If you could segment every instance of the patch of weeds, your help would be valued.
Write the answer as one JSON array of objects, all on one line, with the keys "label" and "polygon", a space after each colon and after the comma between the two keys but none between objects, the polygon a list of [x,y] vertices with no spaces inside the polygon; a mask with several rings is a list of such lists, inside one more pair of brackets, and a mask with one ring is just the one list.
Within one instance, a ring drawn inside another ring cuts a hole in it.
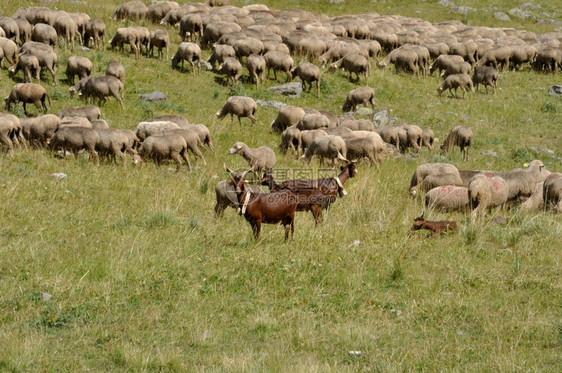
[{"label": "patch of weeds", "polygon": [[523,163],[526,162],[534,156],[530,153],[528,148],[524,147],[518,147],[514,149],[513,150],[511,154],[511,158],[516,161]]},{"label": "patch of weeds", "polygon": [[466,245],[473,245],[477,242],[478,238],[478,233],[476,229],[473,225],[469,225],[465,231],[464,233],[465,237],[465,241]]},{"label": "patch of weeds", "polygon": [[217,90],[216,89],[213,93],[213,99],[218,99],[219,95],[219,91]]},{"label": "patch of weeds", "polygon": [[201,194],[206,194],[209,188],[209,183],[207,181],[203,181],[200,186],[199,190]]},{"label": "patch of weeds", "polygon": [[49,302],[41,312],[40,319],[35,322],[35,326],[39,328],[60,328],[72,323],[87,324],[91,318],[91,306],[87,305],[80,305],[73,307],[67,307],[59,310],[55,303]]},{"label": "patch of weeds", "polygon": [[552,103],[548,101],[547,102],[543,104],[541,108],[541,112],[546,113],[556,113],[556,106]]},{"label": "patch of weeds", "polygon": [[129,218],[127,217],[121,216],[111,225],[113,229],[121,232],[122,231],[130,227],[131,226],[131,222]]},{"label": "patch of weeds", "polygon": [[403,271],[401,263],[401,259],[398,255],[393,262],[393,266],[390,273],[390,279],[392,282],[396,282],[402,279],[404,274]]},{"label": "patch of weeds", "polygon": [[60,88],[56,88],[52,91],[51,96],[52,100],[58,100],[69,99],[69,95],[63,90],[58,89]]},{"label": "patch of weeds", "polygon": [[165,226],[174,224],[177,220],[174,212],[164,210],[166,211],[159,211],[154,213],[147,218],[144,225],[148,229],[160,228]]},{"label": "patch of weeds", "polygon": [[201,223],[200,224],[200,219],[198,215],[193,215],[189,220],[188,224],[190,228],[190,229],[194,230],[200,227]]}]

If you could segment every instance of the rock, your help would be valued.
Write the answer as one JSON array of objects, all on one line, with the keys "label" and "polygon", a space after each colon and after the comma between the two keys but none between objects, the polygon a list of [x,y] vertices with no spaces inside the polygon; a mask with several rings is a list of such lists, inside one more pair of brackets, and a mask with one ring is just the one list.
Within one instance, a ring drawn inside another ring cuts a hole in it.
[{"label": "rock", "polygon": [[461,14],[465,15],[469,13],[470,12],[474,12],[478,10],[476,9],[471,7],[465,6],[454,6],[451,8],[453,13]]},{"label": "rock", "polygon": [[370,108],[361,107],[356,110],[355,114],[359,116],[368,116],[373,114],[373,110]]},{"label": "rock", "polygon": [[389,113],[386,109],[376,113],[373,117],[373,122],[376,127],[387,125],[390,123],[390,118]]},{"label": "rock", "polygon": [[[539,20],[535,22],[538,24],[548,24],[557,26],[561,26],[562,25],[562,21],[557,21],[549,19],[545,20]],[[559,31],[560,31],[560,29],[556,30]]]},{"label": "rock", "polygon": [[549,149],[545,147],[540,146],[536,147],[534,146],[532,146],[528,148],[538,153],[544,153],[552,155],[556,154],[555,153],[554,151]]},{"label": "rock", "polygon": [[80,50],[85,51],[90,51],[90,48],[89,48],[85,46],[82,46],[81,45]]},{"label": "rock", "polygon": [[510,17],[506,14],[502,12],[497,12],[494,14],[494,18],[501,21],[510,21]]},{"label": "rock", "polygon": [[409,153],[405,158],[410,160],[414,159],[419,158],[420,154],[418,153]]},{"label": "rock", "polygon": [[147,101],[160,101],[167,100],[167,96],[163,93],[158,91],[155,91],[149,94],[139,94],[139,97],[144,100]]},{"label": "rock", "polygon": [[41,297],[42,301],[46,302],[50,301],[52,297],[53,296],[48,293],[44,292],[41,295]]},{"label": "rock", "polygon": [[497,158],[498,156],[496,152],[492,150],[489,150],[481,152],[481,154],[486,156],[495,157]]},{"label": "rock", "polygon": [[548,92],[549,95],[558,96],[562,95],[562,85],[553,85],[555,86],[551,86]]},{"label": "rock", "polygon": [[438,4],[444,7],[452,7],[456,5],[452,2],[448,0],[439,0]]},{"label": "rock", "polygon": [[291,82],[293,83],[288,83],[278,86],[273,86],[268,88],[268,92],[269,91],[273,93],[280,94],[290,97],[295,98],[299,98],[301,97],[302,89],[302,84],[299,82]]},{"label": "rock", "polygon": [[273,100],[269,101],[259,100],[260,99],[254,101],[259,105],[262,106],[272,107],[279,110],[284,107],[289,105],[282,102]]},{"label": "rock", "polygon": [[529,11],[517,7],[517,8],[510,9],[508,12],[508,14],[514,17],[521,19],[525,19],[532,18],[533,16],[533,14]]},{"label": "rock", "polygon": [[50,175],[55,178],[60,180],[64,179],[68,177],[67,174],[63,173],[54,173]]},{"label": "rock", "polygon": [[530,2],[526,2],[518,6],[518,8],[523,9],[529,9],[536,10],[541,9],[541,6],[537,4],[534,4]]}]

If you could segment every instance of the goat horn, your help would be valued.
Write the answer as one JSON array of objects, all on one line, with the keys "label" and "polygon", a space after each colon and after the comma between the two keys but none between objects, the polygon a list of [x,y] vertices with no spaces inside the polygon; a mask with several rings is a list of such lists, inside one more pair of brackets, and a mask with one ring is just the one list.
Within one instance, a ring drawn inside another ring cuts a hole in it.
[{"label": "goat horn", "polygon": [[349,160],[347,160],[338,150],[338,159],[340,159],[346,162],[349,162]]},{"label": "goat horn", "polygon": [[423,218],[425,211],[422,211],[422,212],[419,217],[420,219]]},{"label": "goat horn", "polygon": [[223,166],[225,170],[226,171],[232,174],[233,174],[233,171],[229,168],[228,167],[224,162],[223,165]]}]

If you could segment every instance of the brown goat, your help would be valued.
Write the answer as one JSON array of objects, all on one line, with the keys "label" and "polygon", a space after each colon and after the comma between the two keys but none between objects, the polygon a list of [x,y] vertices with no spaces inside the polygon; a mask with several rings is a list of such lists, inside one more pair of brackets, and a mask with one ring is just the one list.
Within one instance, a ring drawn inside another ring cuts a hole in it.
[{"label": "brown goat", "polygon": [[428,221],[423,218],[424,212],[420,216],[414,219],[414,223],[410,231],[415,231],[423,229],[426,229],[433,232],[433,237],[436,237],[442,233],[448,231],[455,231],[457,228],[457,223],[454,221]]},{"label": "brown goat", "polygon": [[261,185],[267,185],[272,192],[275,191],[289,190],[297,194],[297,211],[311,211],[313,215],[316,225],[322,222],[322,209],[328,209],[332,203],[334,203],[338,195],[341,197],[346,194],[343,185],[348,179],[354,177],[357,173],[354,161],[341,166],[341,172],[337,177],[312,180],[289,180],[285,181],[280,184],[276,184],[271,173],[266,173],[261,181]]},{"label": "brown goat", "polygon": [[271,224],[281,223],[285,229],[285,242],[288,238],[289,231],[291,231],[291,238],[293,237],[294,229],[294,216],[297,205],[297,199],[295,194],[289,190],[285,190],[274,192],[267,194],[251,192],[247,185],[244,176],[253,169],[237,174],[224,165],[226,171],[230,172],[232,176],[232,183],[235,187],[238,201],[241,210],[240,212],[251,225],[255,240],[259,238],[262,223]]}]

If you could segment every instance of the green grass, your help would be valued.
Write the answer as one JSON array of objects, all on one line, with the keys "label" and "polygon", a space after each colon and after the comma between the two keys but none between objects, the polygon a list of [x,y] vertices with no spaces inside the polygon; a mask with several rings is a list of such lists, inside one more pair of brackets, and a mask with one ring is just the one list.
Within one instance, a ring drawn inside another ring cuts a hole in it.
[{"label": "green grass", "polygon": [[[468,214],[428,212],[431,219],[453,219],[459,223],[459,231],[432,240],[422,231],[407,237],[413,219],[423,209],[422,202],[408,198],[409,177],[420,163],[444,160],[424,149],[419,158],[386,160],[380,168],[360,164],[358,176],[345,184],[349,195],[337,201],[317,229],[310,214],[297,214],[294,240],[284,244],[282,227],[264,225],[260,241],[253,241],[249,224],[230,208],[220,220],[213,217],[215,183],[227,177],[221,163],[242,169],[246,162],[226,151],[236,141],[276,148],[280,138],[268,130],[276,112],[272,108],[258,107],[257,125],[217,120],[214,114],[232,93],[339,112],[347,91],[355,87],[343,73],[325,73],[320,100],[307,92],[299,99],[287,99],[269,93],[265,88],[279,83],[268,80],[260,90],[247,83],[229,89],[217,83],[212,72],[191,75],[170,70],[171,62],[143,57],[138,61],[115,51],[76,51],[92,60],[96,75],[103,74],[107,62],[114,58],[126,66],[125,111],[112,99],[101,110],[116,128],[134,128],[138,122],[158,114],[182,113],[192,122],[209,126],[217,152],[205,154],[208,165],[189,173],[184,168],[177,175],[172,164],[158,169],[152,162],[136,168],[129,164],[92,164],[83,156],[63,161],[42,150],[20,149],[11,158],[0,156],[0,366],[0,371],[347,371],[557,371],[561,370],[562,325],[562,284],[561,280],[562,228],[560,217],[548,212],[493,211],[479,223],[470,224]],[[561,77],[526,71],[501,73],[497,96],[476,93],[463,100],[437,96],[438,77],[418,78],[374,69],[368,84],[376,89],[377,109],[392,110],[398,121],[432,128],[441,140],[454,125],[469,125],[476,136],[469,161],[463,162],[457,150],[443,159],[465,169],[510,169],[540,157],[551,171],[562,171],[561,162],[528,147],[543,145],[562,157],[560,142],[561,100],[547,95],[548,88]],[[458,18],[470,24],[503,26],[489,12],[456,16],[433,1],[346,2],[331,5],[326,1],[290,1],[263,1],[272,8],[297,7],[331,15],[371,11],[414,16],[433,21]],[[103,1],[100,6],[80,6],[61,1],[56,6],[106,20],[109,38],[120,25],[108,20],[118,1]],[[81,103],[68,97],[68,85],[61,81],[57,87],[45,86],[56,99],[50,112]],[[505,11],[519,4],[513,1],[457,2],[480,9],[496,6]],[[168,94],[168,102],[145,103],[136,96],[156,89]],[[509,26],[540,32],[552,31],[555,27],[514,20]],[[9,16],[20,6],[35,6],[33,1],[9,1],[2,7]],[[278,167],[302,168],[294,158],[278,155]],[[59,50],[58,78],[63,79],[67,53]],[[0,90],[6,94],[14,83],[3,70]],[[180,37],[169,27],[173,43],[170,54],[175,53]],[[556,12],[554,3],[541,2],[543,12]],[[58,181],[50,174],[63,171],[69,178]],[[498,153],[497,159],[481,154],[488,149]],[[505,224],[494,223],[494,216],[505,217]],[[53,296],[48,302],[42,300],[44,292]],[[24,115],[20,104],[14,114]]]}]

